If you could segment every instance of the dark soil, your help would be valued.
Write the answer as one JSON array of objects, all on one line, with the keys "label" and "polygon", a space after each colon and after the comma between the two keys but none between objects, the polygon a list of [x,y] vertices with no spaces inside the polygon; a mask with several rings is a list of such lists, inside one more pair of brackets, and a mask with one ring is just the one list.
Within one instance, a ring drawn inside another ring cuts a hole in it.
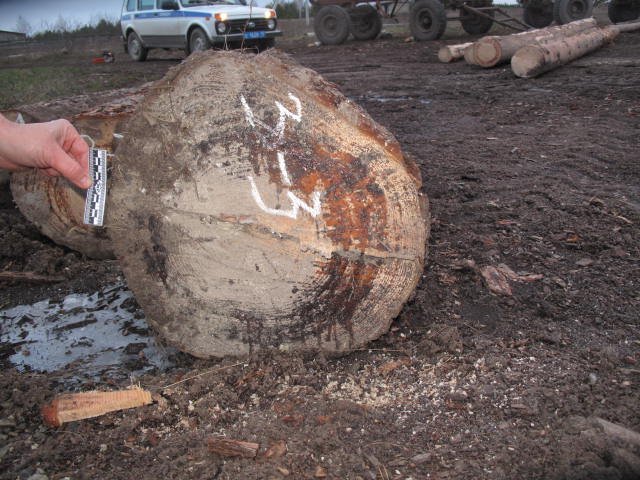
[{"label": "dark soil", "polygon": [[[264,355],[241,363],[201,361],[184,356],[175,368],[135,379],[156,394],[156,404],[52,429],[43,425],[38,409],[55,394],[66,390],[57,373],[20,373],[5,365],[0,382],[0,479],[36,479],[38,470],[50,479],[138,478],[257,479],[279,478],[392,479],[640,479],[640,446],[607,437],[592,417],[599,417],[640,432],[640,163],[640,34],[624,34],[611,46],[535,80],[516,80],[507,66],[482,71],[463,64],[437,64],[438,42],[406,43],[399,38],[329,47],[292,46],[287,50],[303,64],[319,71],[396,135],[406,153],[419,162],[432,209],[432,231],[423,281],[385,336],[365,349],[338,359]],[[90,261],[47,240],[23,219],[3,195],[0,210],[0,269],[64,275],[67,281],[50,285],[1,284],[0,308],[81,291],[91,293],[120,275],[114,262]],[[479,271],[502,263],[521,275],[541,274],[540,280],[511,283],[512,295],[492,294]],[[213,435],[260,443],[258,458],[223,458],[210,450],[208,440]],[[105,377],[83,389],[125,387],[128,382]],[[147,65],[128,62],[128,68],[143,72]]]}]

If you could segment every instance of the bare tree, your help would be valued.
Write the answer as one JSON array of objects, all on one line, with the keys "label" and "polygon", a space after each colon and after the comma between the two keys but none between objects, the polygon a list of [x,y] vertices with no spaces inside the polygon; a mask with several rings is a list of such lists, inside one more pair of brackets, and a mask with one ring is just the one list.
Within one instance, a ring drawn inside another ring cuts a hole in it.
[{"label": "bare tree", "polygon": [[15,27],[17,32],[23,33],[28,36],[30,36],[32,32],[32,27],[30,23],[22,16],[19,16],[16,22],[16,27]]}]

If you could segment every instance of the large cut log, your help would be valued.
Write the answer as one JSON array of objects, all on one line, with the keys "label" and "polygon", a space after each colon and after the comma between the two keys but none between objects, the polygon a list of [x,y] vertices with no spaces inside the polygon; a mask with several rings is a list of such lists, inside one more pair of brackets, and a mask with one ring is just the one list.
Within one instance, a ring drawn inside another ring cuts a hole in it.
[{"label": "large cut log", "polygon": [[473,45],[473,42],[469,42],[461,44],[448,45],[441,47],[438,52],[438,58],[440,62],[445,63],[450,63],[463,58],[465,50]]},{"label": "large cut log", "polygon": [[116,150],[119,164],[127,166],[114,172],[106,220],[127,281],[152,326],[171,344],[198,357],[238,356],[262,350],[346,352],[384,334],[422,275],[428,224],[426,198],[419,194],[421,180],[416,165],[404,157],[395,138],[320,76],[272,50],[256,56],[233,52],[209,52],[191,56],[151,89],[124,130],[126,134]]},{"label": "large cut log", "polygon": [[505,36],[490,36],[484,37],[478,41],[471,47],[465,50],[464,57],[468,63],[486,68],[489,68],[508,61],[518,49],[526,45],[535,44],[557,38],[564,38],[591,29],[597,28],[597,22],[592,18],[588,18],[562,25],[532,30]]},{"label": "large cut log", "polygon": [[511,66],[515,75],[522,78],[532,78],[570,62],[600,48],[604,45],[613,41],[622,31],[629,31],[640,30],[640,21],[632,24],[621,24],[609,26],[599,29],[593,29],[566,38],[549,41],[536,45],[528,45],[521,48],[512,57]]},{"label": "large cut log", "polygon": [[[87,226],[83,222],[85,191],[79,189],[62,177],[50,177],[34,169],[11,174],[11,189],[14,200],[21,213],[45,235],[57,243],[78,251],[91,258],[104,259],[115,258],[106,229]],[[113,152],[116,139],[115,137],[123,120],[129,118],[143,94],[144,89],[126,89],[109,102],[98,107],[70,116],[70,120],[82,135],[87,135],[94,140],[96,146]],[[51,103],[33,114],[30,108],[3,112],[7,118],[14,120],[20,115],[26,123],[51,119],[47,113],[51,108]]]}]

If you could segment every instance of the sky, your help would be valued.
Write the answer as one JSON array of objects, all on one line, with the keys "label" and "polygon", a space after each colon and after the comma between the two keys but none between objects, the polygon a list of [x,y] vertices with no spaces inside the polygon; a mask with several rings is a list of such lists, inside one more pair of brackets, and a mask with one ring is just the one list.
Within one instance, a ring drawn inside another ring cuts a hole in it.
[{"label": "sky", "polygon": [[0,30],[15,30],[18,17],[22,16],[31,26],[35,32],[42,29],[43,25],[48,24],[53,26],[60,15],[70,24],[79,26],[97,21],[101,18],[118,19],[123,0],[0,0]]}]

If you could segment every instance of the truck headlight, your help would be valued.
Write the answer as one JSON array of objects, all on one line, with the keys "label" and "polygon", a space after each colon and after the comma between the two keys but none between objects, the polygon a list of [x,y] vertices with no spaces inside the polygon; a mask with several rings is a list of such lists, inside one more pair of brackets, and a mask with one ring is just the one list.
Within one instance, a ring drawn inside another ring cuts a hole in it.
[{"label": "truck headlight", "polygon": [[216,27],[217,33],[222,34],[224,34],[227,30],[227,24],[223,22],[218,22],[216,25]]},{"label": "truck headlight", "polygon": [[276,27],[276,20],[272,18],[267,21],[267,26],[269,30],[274,30]]},{"label": "truck headlight", "polygon": [[276,16],[276,14],[275,10],[271,9],[267,9],[264,14],[264,18],[268,19],[277,17]]}]

